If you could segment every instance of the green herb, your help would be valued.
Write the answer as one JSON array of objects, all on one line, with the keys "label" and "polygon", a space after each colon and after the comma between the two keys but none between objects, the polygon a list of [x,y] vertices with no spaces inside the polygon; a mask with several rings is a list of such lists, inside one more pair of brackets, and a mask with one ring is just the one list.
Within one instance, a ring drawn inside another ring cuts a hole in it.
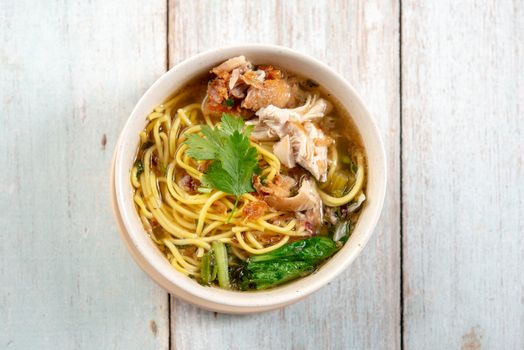
[{"label": "green herb", "polygon": [[202,187],[198,187],[197,190],[198,192],[203,193],[209,193],[213,190],[210,188]]},{"label": "green herb", "polygon": [[187,139],[185,142],[188,146],[187,154],[191,157],[198,160],[212,160],[208,168],[201,181],[204,186],[213,188],[234,195],[238,198],[245,193],[253,192],[252,181],[253,174],[258,172],[258,162],[256,149],[250,145],[249,138],[252,127],[244,128],[244,124],[243,120],[228,114],[223,114],[220,127],[212,128],[206,125],[201,126],[201,131],[204,137],[196,134],[187,135]]},{"label": "green herb", "polygon": [[138,179],[140,175],[144,172],[144,167],[142,161],[139,159],[138,158],[135,162],[135,165],[137,169],[136,175],[137,179]]},{"label": "green herb", "polygon": [[222,102],[222,103],[224,106],[231,107],[234,105],[234,100],[230,98],[227,99]]},{"label": "green herb", "polygon": [[328,237],[318,236],[287,244],[275,251],[260,255],[250,257],[242,273],[242,289],[254,288],[259,289],[264,289],[276,286],[291,280],[308,275],[314,271],[320,263],[335,253],[337,249],[336,243]]}]

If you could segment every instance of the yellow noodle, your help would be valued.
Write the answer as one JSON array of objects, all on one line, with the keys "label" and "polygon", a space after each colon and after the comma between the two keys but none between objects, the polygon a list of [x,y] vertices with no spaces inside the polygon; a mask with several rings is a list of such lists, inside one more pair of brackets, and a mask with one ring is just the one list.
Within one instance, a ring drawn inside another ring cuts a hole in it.
[{"label": "yellow noodle", "polygon": [[263,245],[259,243],[257,239],[253,236],[252,232],[247,232],[246,235],[247,240],[256,248],[259,249],[263,249],[264,247]]},{"label": "yellow noodle", "polygon": [[193,272],[197,270],[197,267],[190,264],[185,260],[176,247],[170,240],[165,239],[163,241],[165,245],[170,251],[174,258],[177,262],[181,266],[188,271],[189,271]]},{"label": "yellow noodle", "polygon": [[170,261],[171,265],[178,271],[186,275],[190,275],[190,273],[179,265],[176,260],[177,259],[172,258]]},{"label": "yellow noodle", "polygon": [[145,217],[149,219],[153,218],[153,216],[152,214],[147,208],[141,197],[137,194],[135,194],[135,196],[133,198],[135,203],[139,206],[140,210],[140,211]]},{"label": "yellow noodle", "polygon": [[157,118],[159,118],[163,116],[164,116],[164,114],[160,112],[155,112],[157,111],[153,112],[148,115],[148,119],[151,121]]},{"label": "yellow noodle", "polygon": [[197,227],[196,226],[194,223],[186,221],[183,217],[177,210],[172,210],[173,216],[174,219],[183,227],[189,230],[193,230]]},{"label": "yellow noodle", "polygon": [[177,146],[177,141],[178,133],[180,125],[180,119],[176,118],[173,123],[172,127],[169,131],[169,137],[168,135],[169,143],[169,152],[170,156],[174,156]]},{"label": "yellow noodle", "polygon": [[201,236],[205,236],[211,232],[218,227],[223,225],[223,222],[219,221],[214,221],[214,222],[206,226],[203,230]]},{"label": "yellow noodle", "polygon": [[355,182],[352,188],[349,193],[344,196],[338,198],[331,196],[324,192],[320,189],[317,189],[320,196],[324,204],[331,207],[340,206],[348,203],[361,191],[364,181],[365,175],[363,154],[357,152],[357,164],[358,168]]},{"label": "yellow noodle", "polygon": [[289,236],[285,235],[279,242],[271,246],[264,248],[260,249],[256,249],[249,246],[244,240],[241,233],[236,233],[235,236],[237,239],[241,247],[246,251],[252,254],[263,254],[274,250],[277,249],[285,244],[289,240]]},{"label": "yellow noodle", "polygon": [[206,242],[203,240],[195,238],[188,238],[186,239],[174,239],[170,241],[177,245],[187,245],[191,244],[196,246],[201,247],[207,250],[210,250],[211,248],[210,244]]},{"label": "yellow noodle", "polygon": [[241,249],[240,249],[234,245],[233,246],[232,244],[231,249],[234,255],[243,261],[247,260],[247,256],[242,253]]},{"label": "yellow noodle", "polygon": [[193,124],[189,119],[184,109],[178,109],[177,114],[177,115],[181,120],[184,123],[188,126],[192,126]]},{"label": "yellow noodle", "polygon": [[292,230],[295,226],[296,224],[296,220],[291,220],[287,225],[283,227],[271,224],[264,220],[259,219],[257,222],[260,226],[264,227],[264,228],[274,232],[277,232],[285,234]]},{"label": "yellow noodle", "polygon": [[134,188],[138,188],[140,187],[140,183],[137,178],[137,168],[138,167],[134,166],[133,167],[131,170],[131,182]]},{"label": "yellow noodle", "polygon": [[139,135],[140,139],[140,144],[143,145],[146,141],[147,143],[147,136],[146,132],[142,131]]},{"label": "yellow noodle", "polygon": [[201,235],[202,233],[204,222],[205,217],[209,208],[213,203],[215,201],[225,196],[226,196],[226,194],[222,192],[218,191],[218,192],[214,193],[209,199],[203,206],[198,217],[198,222],[196,230],[196,235]]},{"label": "yellow noodle", "polygon": [[203,174],[196,169],[185,162],[183,162],[181,157],[187,148],[187,145],[183,144],[179,148],[176,152],[176,154],[175,158],[178,166],[182,168],[188,172],[189,174],[197,179],[201,178]]}]

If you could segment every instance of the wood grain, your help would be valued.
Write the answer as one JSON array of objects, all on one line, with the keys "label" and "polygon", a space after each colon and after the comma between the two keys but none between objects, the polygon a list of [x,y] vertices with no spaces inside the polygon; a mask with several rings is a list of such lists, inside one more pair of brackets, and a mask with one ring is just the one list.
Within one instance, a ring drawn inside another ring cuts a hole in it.
[{"label": "wood grain", "polygon": [[524,344],[524,201],[524,121],[523,112],[524,88],[524,3],[516,1],[461,2],[451,1],[402,1],[402,58],[403,172],[404,302],[405,308],[404,339],[405,349],[524,349]]},{"label": "wood grain", "polygon": [[399,151],[399,10],[397,1],[328,1],[268,1],[260,2],[171,0],[169,12],[169,49],[171,66],[198,52],[228,44],[252,42],[280,44],[302,51],[324,61],[346,77],[364,97],[380,126],[387,150],[389,169],[388,193],[384,212],[379,226],[365,251],[346,272],[327,287],[303,301],[282,310],[251,316],[228,316],[203,311],[172,298],[172,349],[221,349],[243,349],[247,347],[257,349],[398,349],[400,345],[400,276],[399,253],[400,230]]},{"label": "wood grain", "polygon": [[0,274],[0,349],[166,349],[168,345],[168,322],[167,295],[144,275],[130,258],[119,238],[109,206],[109,171],[112,151],[122,126],[140,95],[165,69],[166,8],[164,0],[148,2],[92,0],[88,2],[34,1],[0,1],[0,165],[0,224],[2,231]]}]

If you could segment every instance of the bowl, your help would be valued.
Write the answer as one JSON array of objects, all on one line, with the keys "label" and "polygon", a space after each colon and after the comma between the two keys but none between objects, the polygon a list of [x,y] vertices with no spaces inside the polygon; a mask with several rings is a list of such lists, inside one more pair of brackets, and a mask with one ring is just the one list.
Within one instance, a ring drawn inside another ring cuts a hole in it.
[{"label": "bowl", "polygon": [[[278,308],[297,302],[325,285],[347,268],[361,252],[372,234],[380,215],[385,195],[386,185],[386,164],[384,148],[377,126],[362,100],[352,86],[340,75],[323,63],[302,53],[283,47],[270,45],[253,44],[220,48],[196,55],[180,63],[161,76],[145,93],[134,108],[122,131],[115,149],[111,181],[113,212],[123,240],[138,265],[155,281],[166,290],[182,300],[212,311],[227,313],[254,313]],[[174,92],[189,82],[192,78],[201,74],[227,59],[242,54],[255,64],[269,63],[303,75],[316,81],[335,97],[350,114],[362,137],[368,163],[367,178],[367,201],[355,228],[349,239],[342,249],[329,260],[314,274],[276,288],[265,291],[241,292],[203,286],[175,270],[147,235],[135,209],[133,199],[133,189],[130,182],[130,170],[133,164],[139,141],[139,133],[146,125],[146,117],[155,107],[164,102]]]}]

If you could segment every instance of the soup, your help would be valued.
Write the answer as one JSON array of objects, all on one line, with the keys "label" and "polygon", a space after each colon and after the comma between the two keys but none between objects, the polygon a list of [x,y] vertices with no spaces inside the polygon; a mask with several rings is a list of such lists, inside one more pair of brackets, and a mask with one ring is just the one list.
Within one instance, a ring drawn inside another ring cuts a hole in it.
[{"label": "soup", "polygon": [[134,200],[138,214],[146,231],[175,269],[205,285],[235,290],[259,290],[272,288],[313,273],[345,244],[356,224],[366,198],[366,160],[360,137],[350,118],[335,100],[314,81],[271,65],[254,65],[242,56],[230,59],[212,69],[209,73],[195,79],[148,115],[146,128],[141,132],[136,161],[131,170],[131,182],[135,190]]}]

